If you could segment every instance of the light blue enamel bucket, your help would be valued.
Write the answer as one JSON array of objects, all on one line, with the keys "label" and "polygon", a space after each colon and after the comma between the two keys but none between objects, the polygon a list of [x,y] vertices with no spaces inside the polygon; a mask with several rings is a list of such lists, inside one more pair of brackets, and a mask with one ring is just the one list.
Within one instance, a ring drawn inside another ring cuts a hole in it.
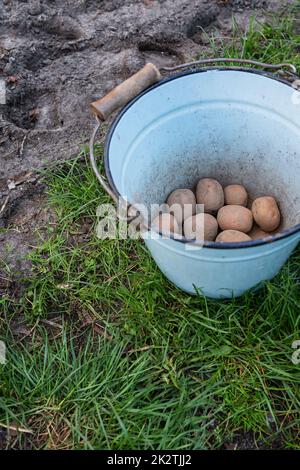
[{"label": "light blue enamel bucket", "polygon": [[[162,80],[140,93],[124,107],[114,122],[107,136],[105,147],[105,167],[108,184],[97,171],[92,153],[92,163],[101,182],[115,200],[120,195],[131,203],[142,203],[148,206],[152,203],[163,203],[172,190],[185,187],[193,188],[201,177],[214,177],[224,185],[236,182],[246,186],[252,199],[262,195],[274,195],[280,203],[283,219],[283,224],[278,234],[263,240],[231,244],[210,242],[205,243],[202,249],[187,251],[186,240],[165,239],[161,236],[152,239],[148,230],[142,236],[150,252],[160,269],[171,282],[184,291],[193,294],[198,290],[208,297],[217,298],[229,298],[240,296],[250,289],[258,287],[264,281],[272,279],[279,271],[298,244],[300,237],[300,94],[292,86],[290,80],[281,76],[254,69],[231,67],[215,67],[189,70]],[[91,148],[97,131],[96,127],[91,142]],[[288,78],[295,77],[290,71]]]}]

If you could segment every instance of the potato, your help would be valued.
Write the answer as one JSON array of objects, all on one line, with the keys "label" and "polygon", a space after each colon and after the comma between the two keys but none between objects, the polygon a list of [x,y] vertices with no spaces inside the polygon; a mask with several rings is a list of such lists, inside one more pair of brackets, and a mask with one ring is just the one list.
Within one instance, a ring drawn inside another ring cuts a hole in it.
[{"label": "potato", "polygon": [[252,229],[253,223],[253,219],[252,212],[248,209],[242,206],[236,205],[228,205],[223,207],[218,211],[217,220],[220,227],[223,231],[228,230],[236,230],[241,232],[248,233]]},{"label": "potato", "polygon": [[196,240],[203,241],[203,240],[210,241],[214,240],[218,232],[218,224],[216,219],[212,215],[203,213],[199,213],[188,218],[184,221],[184,233],[186,238],[191,240],[196,238]]},{"label": "potato", "polygon": [[262,230],[267,232],[271,232],[277,229],[280,225],[281,217],[279,209],[276,201],[274,197],[268,196],[260,197],[254,200],[252,206],[252,211],[254,219],[257,224]]},{"label": "potato", "polygon": [[244,233],[236,230],[225,230],[218,235],[215,241],[218,242],[226,242],[230,243],[237,242],[251,241],[252,239],[251,237]]},{"label": "potato", "polygon": [[273,234],[269,233],[268,233],[264,231],[259,227],[255,224],[252,229],[248,234],[253,240],[257,240],[262,239],[271,235]]},{"label": "potato", "polygon": [[217,211],[224,206],[224,195],[223,188],[217,180],[209,178],[204,178],[199,181],[197,185],[196,192],[196,199],[198,204],[204,204],[204,213],[213,213]]},{"label": "potato", "polygon": [[178,223],[178,224],[182,224],[183,220],[195,214],[196,212],[196,199],[194,193],[189,189],[177,189],[168,196],[167,203],[169,207],[171,213],[173,213]]},{"label": "potato", "polygon": [[162,233],[168,235],[171,233],[179,233],[179,226],[176,219],[175,218],[172,214],[167,213],[163,213],[156,216],[152,222],[151,226],[154,230]]},{"label": "potato", "polygon": [[233,184],[228,186],[224,189],[225,204],[228,205],[240,205],[246,207],[247,205],[248,199],[248,195],[246,190],[243,185]]}]

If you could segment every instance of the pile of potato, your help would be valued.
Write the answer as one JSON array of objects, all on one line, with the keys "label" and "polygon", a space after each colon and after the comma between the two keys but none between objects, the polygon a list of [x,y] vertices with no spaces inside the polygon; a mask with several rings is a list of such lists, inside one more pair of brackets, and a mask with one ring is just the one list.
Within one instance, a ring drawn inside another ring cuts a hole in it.
[{"label": "pile of potato", "polygon": [[[203,241],[203,233],[205,241],[228,242],[241,242],[260,239],[268,236],[278,229],[281,221],[281,215],[277,202],[274,197],[270,196],[259,197],[250,204],[249,198],[246,188],[239,184],[233,184],[223,188],[217,180],[209,178],[203,178],[198,182],[195,193],[189,189],[177,189],[169,195],[166,202],[171,211],[157,215],[151,226],[163,233],[170,232],[181,234],[189,240]],[[204,213],[197,213],[196,204],[204,204]]]}]

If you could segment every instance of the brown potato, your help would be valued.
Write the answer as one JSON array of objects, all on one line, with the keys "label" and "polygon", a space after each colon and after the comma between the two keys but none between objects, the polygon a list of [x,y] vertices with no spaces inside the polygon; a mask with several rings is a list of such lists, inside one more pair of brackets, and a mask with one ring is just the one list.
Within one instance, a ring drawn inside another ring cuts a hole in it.
[{"label": "brown potato", "polygon": [[252,206],[252,211],[254,219],[257,224],[262,230],[267,232],[271,232],[275,230],[279,227],[281,219],[281,215],[275,198],[270,196],[260,197],[254,200]]},{"label": "brown potato", "polygon": [[209,214],[199,213],[199,214],[192,216],[188,218],[184,221],[184,231],[185,237],[191,240],[194,239],[201,241],[205,240],[208,241],[213,241],[218,233],[218,225],[217,220],[213,216]]},{"label": "brown potato", "polygon": [[273,234],[264,231],[259,227],[255,224],[252,229],[248,234],[253,240],[257,240],[262,239],[266,237],[270,236]]},{"label": "brown potato", "polygon": [[162,233],[167,235],[171,233],[179,233],[179,226],[174,216],[168,213],[163,213],[156,216],[152,222],[151,226],[154,230]]},{"label": "brown potato", "polygon": [[177,189],[168,196],[167,203],[169,207],[171,213],[173,213],[178,223],[178,224],[182,224],[183,220],[195,214],[196,212],[196,199],[194,193],[189,189]]},{"label": "brown potato", "polygon": [[250,210],[242,206],[236,205],[228,205],[223,207],[218,211],[217,220],[220,227],[223,231],[228,230],[236,230],[241,232],[248,233],[252,229],[253,223],[253,218],[252,214]]},{"label": "brown potato", "polygon": [[237,242],[251,241],[252,239],[250,236],[242,232],[235,230],[225,230],[218,235],[215,241],[218,242],[226,242],[230,243]]},{"label": "brown potato", "polygon": [[207,213],[212,213],[217,211],[224,206],[224,194],[223,189],[221,185],[217,180],[209,178],[204,178],[199,181],[197,185],[196,192],[196,199],[198,204],[204,204],[204,211]]},{"label": "brown potato", "polygon": [[234,184],[227,186],[224,190],[225,204],[228,205],[240,205],[245,207],[247,206],[248,198],[248,194],[244,186],[236,184]]}]

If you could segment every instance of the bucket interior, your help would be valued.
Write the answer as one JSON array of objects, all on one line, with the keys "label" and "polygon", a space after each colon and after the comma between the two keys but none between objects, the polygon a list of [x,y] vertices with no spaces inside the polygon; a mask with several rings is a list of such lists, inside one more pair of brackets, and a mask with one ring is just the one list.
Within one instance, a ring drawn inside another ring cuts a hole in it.
[{"label": "bucket interior", "polygon": [[282,230],[300,223],[300,116],[299,93],[290,86],[261,73],[239,70],[207,70],[187,73],[169,79],[145,92],[124,109],[110,131],[106,146],[106,170],[113,188],[131,203],[141,203],[147,205],[164,203],[170,192],[178,188],[194,188],[201,177],[217,178],[223,186],[236,183],[243,184],[247,189],[251,199],[264,195],[273,195],[279,203],[283,218]]}]

